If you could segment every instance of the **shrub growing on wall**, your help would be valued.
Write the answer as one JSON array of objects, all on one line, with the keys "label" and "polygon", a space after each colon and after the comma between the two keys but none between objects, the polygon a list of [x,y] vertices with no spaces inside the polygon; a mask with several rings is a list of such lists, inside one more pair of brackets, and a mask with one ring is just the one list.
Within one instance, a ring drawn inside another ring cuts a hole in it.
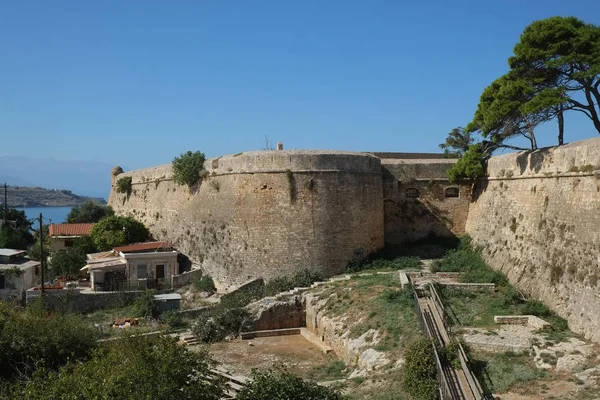
[{"label": "shrub growing on wall", "polygon": [[129,196],[131,194],[132,188],[132,179],[131,175],[126,177],[120,178],[117,182],[117,189],[116,189],[118,193],[125,193]]},{"label": "shrub growing on wall", "polygon": [[194,186],[200,179],[200,173],[204,167],[205,155],[199,151],[194,152],[188,151],[173,159],[172,165],[173,171],[173,180],[178,184],[190,187]]}]

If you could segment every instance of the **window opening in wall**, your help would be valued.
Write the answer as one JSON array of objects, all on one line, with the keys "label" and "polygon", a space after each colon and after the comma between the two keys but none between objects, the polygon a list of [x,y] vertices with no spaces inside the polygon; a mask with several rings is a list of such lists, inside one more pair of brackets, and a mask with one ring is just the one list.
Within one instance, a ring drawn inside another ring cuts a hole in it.
[{"label": "window opening in wall", "polygon": [[69,247],[73,247],[74,245],[74,240],[72,239],[65,239],[64,244],[64,246],[68,248]]},{"label": "window opening in wall", "polygon": [[148,276],[147,264],[145,263],[138,263],[136,267],[137,269],[137,275],[138,279],[145,278],[149,277]]},{"label": "window opening in wall", "polygon": [[163,264],[159,265],[156,265],[156,279],[164,279],[165,275],[165,265]]},{"label": "window opening in wall", "polygon": [[0,275],[0,289],[5,289],[6,287],[5,279],[5,275],[1,274]]},{"label": "window opening in wall", "polygon": [[447,198],[458,198],[459,196],[459,188],[455,187],[448,187],[450,188],[446,188],[444,192],[444,197]]},{"label": "window opening in wall", "polygon": [[405,194],[406,198],[418,198],[420,193],[419,194],[419,190],[415,188],[407,188]]}]

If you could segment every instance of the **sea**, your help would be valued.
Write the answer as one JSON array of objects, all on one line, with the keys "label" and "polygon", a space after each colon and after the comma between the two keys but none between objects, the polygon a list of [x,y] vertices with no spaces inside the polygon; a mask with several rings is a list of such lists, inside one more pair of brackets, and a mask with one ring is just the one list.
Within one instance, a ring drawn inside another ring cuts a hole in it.
[{"label": "sea", "polygon": [[65,207],[17,207],[17,209],[25,211],[27,219],[39,218],[40,213],[42,213],[44,224],[57,223],[64,223],[72,207],[67,206]]}]

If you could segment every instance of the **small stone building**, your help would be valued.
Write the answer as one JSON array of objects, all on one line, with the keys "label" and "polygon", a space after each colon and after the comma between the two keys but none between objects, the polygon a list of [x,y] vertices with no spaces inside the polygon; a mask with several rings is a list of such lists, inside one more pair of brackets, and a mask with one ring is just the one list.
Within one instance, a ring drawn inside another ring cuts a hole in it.
[{"label": "small stone building", "polygon": [[40,262],[31,260],[26,257],[26,252],[22,250],[8,249],[0,249],[0,299],[11,299],[20,300],[27,289],[40,284],[41,278]]},{"label": "small stone building", "polygon": [[155,288],[159,289],[172,286],[172,277],[178,274],[177,250],[167,242],[147,242],[118,247],[110,251],[100,253],[88,254],[88,264],[82,269],[88,271],[90,278],[90,285],[91,289],[99,291],[130,290],[141,290]]},{"label": "small stone building", "polygon": [[49,235],[51,239],[51,250],[55,252],[59,251],[63,251],[73,246],[77,239],[85,236],[89,236],[94,224],[92,223],[79,223],[77,224],[51,224],[49,227]]}]

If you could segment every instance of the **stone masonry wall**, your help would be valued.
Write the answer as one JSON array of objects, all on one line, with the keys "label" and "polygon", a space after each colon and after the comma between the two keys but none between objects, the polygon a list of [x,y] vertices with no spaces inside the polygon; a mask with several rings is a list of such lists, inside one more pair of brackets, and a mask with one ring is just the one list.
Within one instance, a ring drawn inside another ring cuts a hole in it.
[{"label": "stone masonry wall", "polygon": [[[471,187],[467,185],[457,185],[449,183],[447,177],[447,171],[457,161],[452,159],[382,159],[383,175],[385,234],[385,244],[389,246],[395,246],[405,243],[433,236],[438,237],[452,237],[463,233],[469,208]],[[447,197],[447,190],[458,189],[459,197]],[[418,196],[414,198],[409,197],[409,192],[416,189]]]},{"label": "stone masonry wall", "polygon": [[529,294],[542,300],[557,313],[568,320],[570,328],[596,341],[600,341],[600,290],[599,286],[600,268],[600,137],[559,147],[492,157],[488,164],[489,178],[476,188],[465,228],[477,244],[483,246],[483,255],[491,266],[506,273],[510,281]]},{"label": "stone masonry wall", "polygon": [[[155,239],[171,241],[194,262],[200,264],[203,270],[212,276],[219,289],[223,290],[257,277],[268,279],[285,274],[290,275],[303,268],[316,268],[329,275],[341,272],[350,260],[363,256],[383,246],[383,202],[380,160],[375,157],[358,153],[303,151],[268,151],[246,153],[207,160],[204,164],[209,176],[191,190],[173,183],[170,165],[123,173],[114,177],[109,202],[117,214],[133,216],[147,225]],[[115,192],[115,181],[125,176],[131,176],[133,184],[131,196]]]}]

